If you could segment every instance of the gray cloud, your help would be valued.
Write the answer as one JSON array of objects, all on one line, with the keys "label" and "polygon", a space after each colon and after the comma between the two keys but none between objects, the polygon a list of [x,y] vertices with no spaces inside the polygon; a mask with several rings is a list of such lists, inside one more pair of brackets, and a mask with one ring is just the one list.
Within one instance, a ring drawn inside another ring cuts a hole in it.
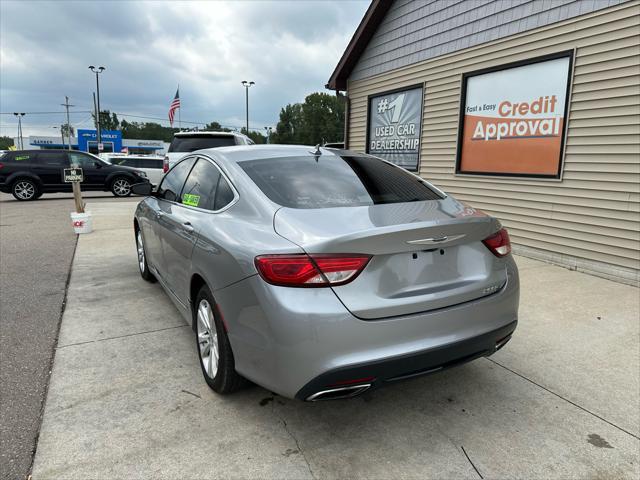
[{"label": "gray cloud", "polygon": [[[0,111],[58,111],[65,95],[69,95],[77,110],[91,108],[94,79],[86,66],[92,64],[108,67],[101,77],[101,106],[112,111],[166,118],[168,105],[179,82],[183,107],[182,119],[200,122],[218,121],[230,125],[244,125],[244,91],[239,82],[245,78],[257,83],[250,91],[251,126],[274,125],[280,108],[287,103],[300,101],[310,92],[321,91],[368,5],[368,1],[341,1],[129,2],[105,1],[79,2],[1,1],[0,8]],[[25,119],[25,133],[54,134],[50,127],[64,121],[60,115],[34,116]],[[14,118],[4,115],[0,119],[1,134],[14,135]],[[86,119],[88,114],[75,114],[71,123]]]}]

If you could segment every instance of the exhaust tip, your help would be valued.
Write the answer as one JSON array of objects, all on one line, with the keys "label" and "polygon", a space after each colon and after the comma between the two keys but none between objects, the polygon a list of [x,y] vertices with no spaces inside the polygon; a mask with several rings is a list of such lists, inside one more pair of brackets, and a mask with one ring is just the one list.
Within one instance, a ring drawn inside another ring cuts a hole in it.
[{"label": "exhaust tip", "polygon": [[496,351],[497,351],[506,345],[511,338],[512,336],[512,334],[510,334],[505,337],[496,341],[495,350]]},{"label": "exhaust tip", "polygon": [[341,399],[354,397],[361,394],[370,388],[372,384],[362,384],[360,385],[355,385],[329,389],[318,392],[307,397],[306,401],[314,402],[316,401]]}]

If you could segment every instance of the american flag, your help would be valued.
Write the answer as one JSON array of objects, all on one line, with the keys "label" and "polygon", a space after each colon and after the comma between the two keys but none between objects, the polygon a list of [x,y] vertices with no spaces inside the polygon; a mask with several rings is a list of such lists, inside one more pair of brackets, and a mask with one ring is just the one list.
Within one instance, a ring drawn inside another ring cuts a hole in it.
[{"label": "american flag", "polygon": [[179,87],[176,92],[175,96],[170,105],[168,116],[170,123],[171,126],[173,126],[174,116],[175,116],[175,112],[179,107],[180,109]]}]

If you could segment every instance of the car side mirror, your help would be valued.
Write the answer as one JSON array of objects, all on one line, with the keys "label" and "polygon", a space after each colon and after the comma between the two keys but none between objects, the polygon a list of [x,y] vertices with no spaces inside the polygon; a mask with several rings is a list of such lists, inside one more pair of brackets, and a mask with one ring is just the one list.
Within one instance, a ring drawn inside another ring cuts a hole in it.
[{"label": "car side mirror", "polygon": [[95,163],[94,161],[94,166],[98,168],[102,168],[102,164],[101,163],[96,161]]},{"label": "car side mirror", "polygon": [[151,183],[146,182],[144,183],[139,183],[132,185],[131,190],[133,194],[143,196],[148,196],[152,195],[153,189],[153,185],[152,187]]}]

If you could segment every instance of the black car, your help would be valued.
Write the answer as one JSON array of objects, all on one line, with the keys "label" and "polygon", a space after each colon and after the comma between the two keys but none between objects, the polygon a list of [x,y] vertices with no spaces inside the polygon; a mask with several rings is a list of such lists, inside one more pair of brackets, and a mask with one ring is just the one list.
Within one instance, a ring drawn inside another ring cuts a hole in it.
[{"label": "black car", "polygon": [[13,194],[16,199],[23,201],[37,199],[44,193],[61,192],[72,192],[72,183],[64,183],[63,170],[73,164],[82,168],[84,180],[81,184],[82,191],[111,191],[116,197],[125,197],[131,195],[131,185],[138,183],[148,182],[145,172],[133,168],[112,165],[91,154],[84,152],[53,149],[49,150],[25,150],[9,151],[0,157],[0,191]]}]

